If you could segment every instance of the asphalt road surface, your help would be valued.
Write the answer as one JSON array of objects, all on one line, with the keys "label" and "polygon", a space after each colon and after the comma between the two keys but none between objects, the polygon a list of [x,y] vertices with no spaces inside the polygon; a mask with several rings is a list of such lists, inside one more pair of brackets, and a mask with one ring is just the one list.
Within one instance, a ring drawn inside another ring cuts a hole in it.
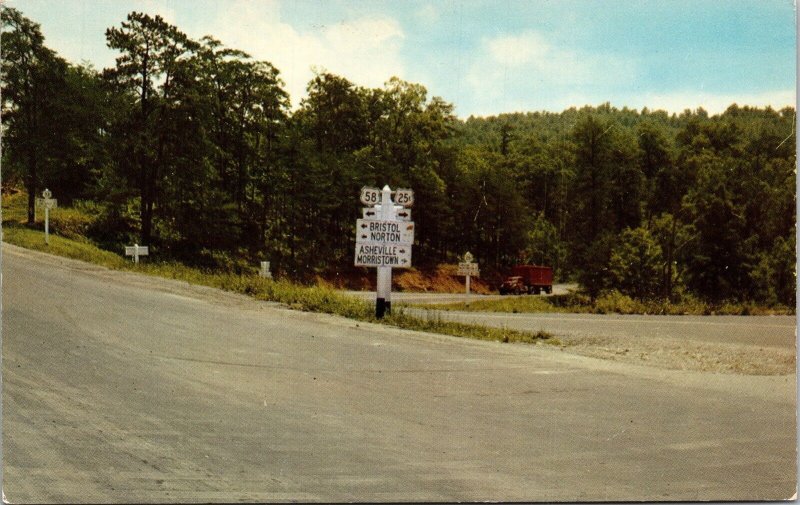
[{"label": "asphalt road surface", "polygon": [[570,355],[547,346],[499,344],[410,332],[323,315],[296,312],[204,288],[91,266],[3,245],[3,287],[3,491],[10,502],[416,501],[757,500],[790,498],[796,492],[795,375],[765,377],[668,371]]}]

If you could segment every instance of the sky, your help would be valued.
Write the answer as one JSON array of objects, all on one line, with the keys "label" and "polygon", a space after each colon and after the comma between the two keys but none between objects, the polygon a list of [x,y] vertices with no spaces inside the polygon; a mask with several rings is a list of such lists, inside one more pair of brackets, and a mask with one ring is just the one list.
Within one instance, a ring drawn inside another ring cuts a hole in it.
[{"label": "sky", "polygon": [[793,0],[426,0],[4,0],[41,26],[46,45],[73,63],[89,62],[97,69],[113,66],[116,53],[106,47],[105,29],[119,25],[132,10],[160,16],[194,39],[210,34],[228,47],[247,51],[254,59],[269,61],[280,71],[294,108],[298,106],[315,71],[327,71],[345,77],[359,86],[380,87],[393,76],[425,86],[429,94],[453,103],[458,117],[497,115],[504,112],[553,111],[609,102],[616,107],[660,109],[675,112],[702,107],[713,114],[724,111],[730,104],[780,107],[796,104],[796,18]]}]

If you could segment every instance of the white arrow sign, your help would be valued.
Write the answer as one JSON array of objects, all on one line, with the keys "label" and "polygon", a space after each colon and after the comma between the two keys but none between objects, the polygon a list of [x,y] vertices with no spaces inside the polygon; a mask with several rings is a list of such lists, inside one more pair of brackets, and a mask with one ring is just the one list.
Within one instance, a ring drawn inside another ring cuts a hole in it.
[{"label": "white arrow sign", "polygon": [[363,243],[367,242],[402,245],[409,245],[413,244],[414,236],[414,222],[408,222],[377,220],[358,219],[356,227],[356,243]]},{"label": "white arrow sign", "polygon": [[356,243],[355,260],[355,266],[374,267],[410,268],[411,264],[411,245],[396,245],[381,243]]}]

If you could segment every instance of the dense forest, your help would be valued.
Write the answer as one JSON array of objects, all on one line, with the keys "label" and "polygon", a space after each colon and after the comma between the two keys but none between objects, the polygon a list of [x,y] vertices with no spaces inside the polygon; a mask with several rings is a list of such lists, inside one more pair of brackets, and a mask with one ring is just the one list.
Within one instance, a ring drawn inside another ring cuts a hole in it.
[{"label": "dense forest", "polygon": [[451,103],[429,95],[423,86],[391,77],[380,89],[365,88],[340,76],[320,71],[307,85],[307,96],[293,109],[277,68],[207,36],[195,41],[157,16],[134,13],[105,33],[108,46],[119,53],[114,67],[100,70],[67,62],[47,46],[38,25],[10,6],[2,9],[2,161],[4,190],[16,186],[28,192],[28,222],[34,223],[34,198],[47,186],[62,204],[82,205],[97,214],[88,235],[100,245],[114,251],[134,242],[150,245],[151,253],[201,266],[231,268],[267,257],[280,274],[296,278],[353,269],[354,223],[360,215],[359,191],[363,185],[413,188],[416,198],[413,214],[417,229],[413,263],[420,267],[455,261],[469,249],[487,271],[523,262],[553,265],[560,279],[576,280],[592,298],[611,288],[637,298],[699,297],[710,301],[751,300],[769,304],[795,305],[795,109],[762,109],[733,104],[722,114],[710,116],[702,109],[675,114],[602,105],[555,112],[529,112],[459,120]]}]

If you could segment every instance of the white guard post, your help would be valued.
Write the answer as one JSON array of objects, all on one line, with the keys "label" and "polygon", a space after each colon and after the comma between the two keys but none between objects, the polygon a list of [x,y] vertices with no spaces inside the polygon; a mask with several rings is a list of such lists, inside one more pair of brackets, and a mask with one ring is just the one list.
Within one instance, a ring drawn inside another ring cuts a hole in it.
[{"label": "white guard post", "polygon": [[260,276],[262,277],[271,279],[272,275],[270,269],[270,262],[266,261],[261,261],[261,265]]},{"label": "white guard post", "polygon": [[133,246],[125,246],[125,256],[133,256],[134,263],[137,264],[139,263],[139,256],[145,256],[149,255],[149,250],[148,246],[138,246],[138,244],[134,244]]}]

